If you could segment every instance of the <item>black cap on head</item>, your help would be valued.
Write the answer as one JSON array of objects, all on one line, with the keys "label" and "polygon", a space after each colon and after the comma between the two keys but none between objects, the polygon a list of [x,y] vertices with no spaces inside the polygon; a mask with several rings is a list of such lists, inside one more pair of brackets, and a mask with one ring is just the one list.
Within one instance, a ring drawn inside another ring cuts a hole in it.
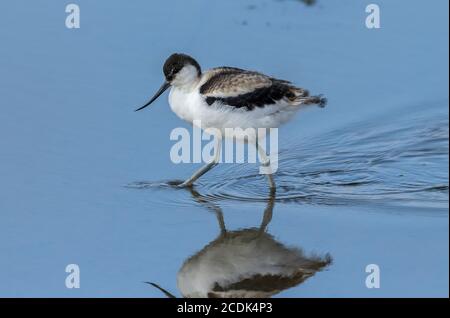
[{"label": "black cap on head", "polygon": [[171,81],[178,72],[186,65],[190,65],[194,66],[197,70],[199,75],[201,74],[201,70],[200,66],[197,61],[188,55],[179,53],[175,53],[170,56],[165,62],[163,67],[163,71],[167,81]]},{"label": "black cap on head", "polygon": [[187,65],[191,65],[195,67],[197,71],[197,75],[200,76],[201,74],[201,69],[199,64],[191,57],[185,54],[174,53],[165,62],[163,67],[163,71],[166,79],[160,88],[150,100],[144,105],[136,110],[137,111],[141,110],[145,108],[151,104],[171,86],[172,82],[176,75],[183,67]]}]

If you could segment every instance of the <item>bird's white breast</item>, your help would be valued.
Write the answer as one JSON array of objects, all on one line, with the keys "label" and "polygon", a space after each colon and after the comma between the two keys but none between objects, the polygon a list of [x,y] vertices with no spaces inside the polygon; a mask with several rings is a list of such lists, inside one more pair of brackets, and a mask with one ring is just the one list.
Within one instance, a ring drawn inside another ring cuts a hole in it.
[{"label": "bird's white breast", "polygon": [[[191,90],[185,90],[177,87],[173,87],[170,92],[169,97],[169,103],[172,110],[176,115],[187,122],[192,123],[195,121],[200,121],[202,129],[203,128],[211,127],[221,129],[225,127],[226,119],[225,113],[213,107],[209,106],[199,92],[198,88]],[[233,125],[228,127],[233,127]]]},{"label": "bird's white breast", "polygon": [[194,91],[189,92],[175,87],[172,87],[170,91],[169,98],[169,103],[172,110],[177,116],[186,121],[192,123],[194,119],[194,110],[196,102],[196,95]]},{"label": "bird's white breast", "polygon": [[[218,104],[208,105],[200,93],[198,86],[188,90],[180,87],[172,86],[169,96],[169,103],[172,110],[178,117],[190,123],[194,123],[194,121],[200,121],[202,128],[215,128],[221,130],[223,135],[225,128],[240,128],[244,129],[251,128],[266,128],[277,127],[282,123],[291,118],[298,108],[279,104],[269,105],[249,111],[244,108],[237,108]],[[241,139],[236,134],[236,139]]]}]

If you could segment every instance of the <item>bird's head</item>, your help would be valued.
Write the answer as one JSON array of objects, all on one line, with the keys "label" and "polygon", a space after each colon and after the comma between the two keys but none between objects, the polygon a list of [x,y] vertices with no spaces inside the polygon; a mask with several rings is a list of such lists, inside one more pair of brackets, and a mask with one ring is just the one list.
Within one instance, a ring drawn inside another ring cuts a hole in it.
[{"label": "bird's head", "polygon": [[163,72],[165,77],[165,81],[160,88],[150,100],[143,106],[135,110],[138,111],[148,106],[152,103],[165,91],[171,86],[180,87],[189,87],[199,79],[201,75],[201,70],[200,66],[197,61],[188,55],[179,53],[175,53],[170,56],[165,62],[163,68]]}]

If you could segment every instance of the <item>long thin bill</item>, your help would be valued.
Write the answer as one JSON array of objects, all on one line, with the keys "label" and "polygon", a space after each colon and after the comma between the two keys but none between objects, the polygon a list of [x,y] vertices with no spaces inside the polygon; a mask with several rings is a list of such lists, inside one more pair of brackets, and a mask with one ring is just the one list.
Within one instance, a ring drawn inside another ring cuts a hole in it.
[{"label": "long thin bill", "polygon": [[163,83],[163,84],[153,97],[144,105],[141,107],[135,110],[136,111],[142,110],[143,109],[148,106],[152,103],[166,90],[170,87],[170,83],[166,82]]}]

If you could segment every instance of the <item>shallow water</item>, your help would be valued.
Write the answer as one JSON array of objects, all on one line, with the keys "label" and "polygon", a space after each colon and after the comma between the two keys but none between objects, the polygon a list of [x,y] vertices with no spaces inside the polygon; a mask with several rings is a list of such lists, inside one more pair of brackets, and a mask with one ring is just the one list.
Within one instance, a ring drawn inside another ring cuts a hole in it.
[{"label": "shallow water", "polygon": [[[448,17],[448,3],[442,1],[429,8],[419,1],[398,2],[378,1],[383,13],[381,30],[365,29],[365,4],[318,1],[309,7],[300,1],[183,1],[176,0],[114,4],[106,1],[78,1],[83,14],[80,30],[66,30],[64,7],[49,0],[34,4],[11,0],[0,14],[0,36],[4,44],[0,53],[2,110],[0,121],[0,296],[111,296],[166,297],[160,290],[143,282],[152,282],[178,297],[194,292],[251,295],[256,290],[264,296],[295,297],[336,297],[448,296]],[[199,165],[171,164],[169,131],[178,126],[191,128],[171,113],[165,97],[143,113],[132,112],[160,86],[162,60],[174,50],[193,54],[205,68],[224,64],[255,69],[292,81],[327,96],[330,104],[324,109],[307,109],[279,131],[280,149],[276,193],[270,193],[265,178],[254,164],[222,164],[200,179],[193,189],[178,189],[169,184],[188,177]],[[81,289],[65,288],[66,264],[79,264],[81,273]],[[367,264],[379,265],[381,289],[369,289],[365,286]]]},{"label": "shallow water", "polygon": [[[314,137],[303,142],[289,141],[282,143],[285,149],[280,152],[279,160],[281,167],[275,178],[277,186],[276,200],[282,202],[294,202],[314,204],[345,205],[365,204],[400,205],[446,209],[448,202],[448,180],[445,166],[448,159],[448,119],[442,105],[429,103],[424,111],[424,106],[409,107],[407,112],[403,110],[403,118],[392,118],[395,114],[369,121],[350,125],[344,128]],[[259,175],[254,165],[234,164],[224,163],[222,167],[201,178],[195,187],[210,201],[224,201],[222,205],[232,205],[239,201],[263,201],[268,199],[269,189],[264,175]],[[154,182],[139,181],[129,184],[129,188],[142,189],[173,188],[170,181]],[[191,200],[185,202],[187,206]]]}]

